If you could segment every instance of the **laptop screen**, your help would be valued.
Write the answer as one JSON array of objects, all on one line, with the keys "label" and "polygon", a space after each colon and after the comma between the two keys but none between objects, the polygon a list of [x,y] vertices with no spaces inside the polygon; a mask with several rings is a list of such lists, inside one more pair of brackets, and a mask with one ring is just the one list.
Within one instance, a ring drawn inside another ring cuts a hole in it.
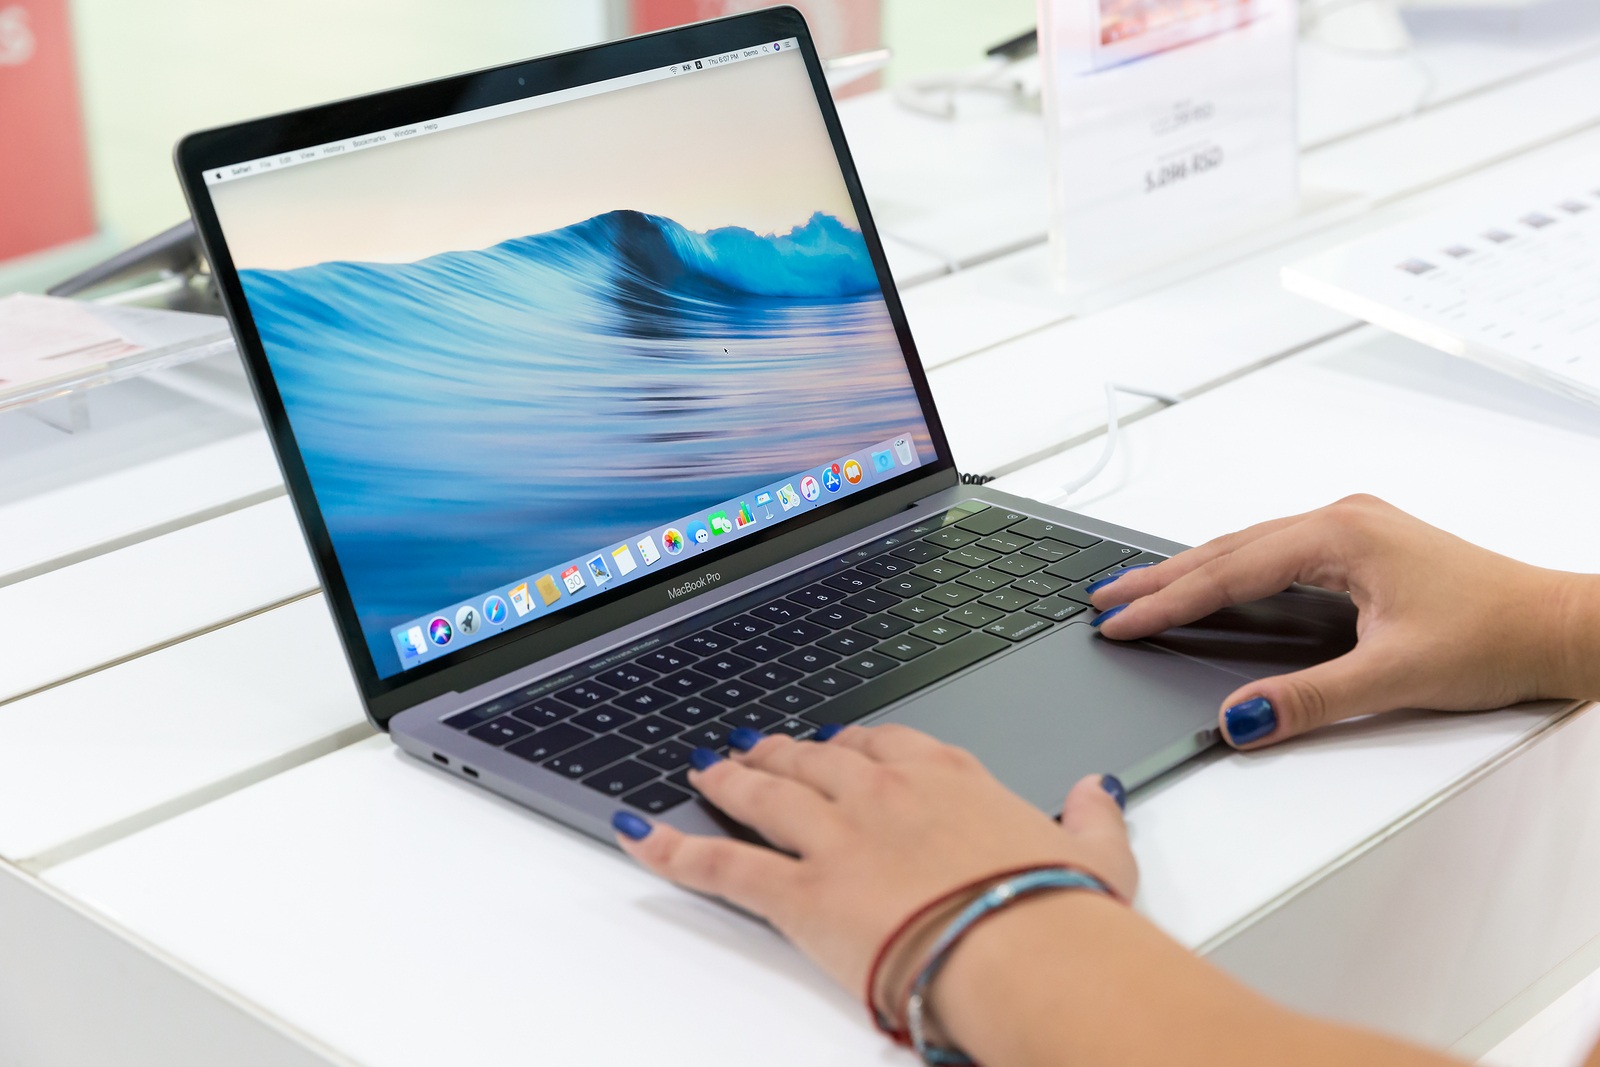
[{"label": "laptop screen", "polygon": [[671,597],[695,593],[693,558],[900,477],[938,457],[797,40],[782,40],[275,155],[208,169],[203,176],[378,676],[389,677],[669,571],[686,575]]}]

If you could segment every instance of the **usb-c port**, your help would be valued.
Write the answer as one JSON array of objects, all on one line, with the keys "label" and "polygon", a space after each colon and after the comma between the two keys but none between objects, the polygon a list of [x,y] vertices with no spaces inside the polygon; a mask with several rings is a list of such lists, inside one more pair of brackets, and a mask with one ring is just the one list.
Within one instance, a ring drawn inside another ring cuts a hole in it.
[{"label": "usb-c port", "polygon": [[445,756],[437,752],[434,752],[431,757],[437,762],[448,767],[449,763],[449,759]]},{"label": "usb-c port", "polygon": [[461,769],[465,775],[474,779],[479,778],[479,774],[475,769],[463,765]]}]

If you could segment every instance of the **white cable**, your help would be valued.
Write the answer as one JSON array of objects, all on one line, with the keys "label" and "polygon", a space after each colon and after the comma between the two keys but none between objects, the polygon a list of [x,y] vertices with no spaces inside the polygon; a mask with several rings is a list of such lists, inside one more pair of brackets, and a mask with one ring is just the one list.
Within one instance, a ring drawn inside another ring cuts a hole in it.
[{"label": "white cable", "polygon": [[1120,415],[1116,398],[1119,392],[1156,400],[1167,405],[1175,405],[1182,402],[1182,398],[1172,394],[1110,382],[1105,382],[1104,388],[1107,410],[1106,435],[1100,455],[1092,466],[1085,473],[1061,486],[1061,494],[1050,503],[1060,503],[1093,482],[1108,466],[1117,448],[1120,435]]}]

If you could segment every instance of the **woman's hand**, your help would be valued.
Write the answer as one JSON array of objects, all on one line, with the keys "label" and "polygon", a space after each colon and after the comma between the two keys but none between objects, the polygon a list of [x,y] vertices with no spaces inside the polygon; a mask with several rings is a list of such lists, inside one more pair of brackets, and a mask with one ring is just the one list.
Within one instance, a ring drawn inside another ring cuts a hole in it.
[{"label": "woman's hand", "polygon": [[1121,785],[1092,776],[1079,782],[1066,797],[1059,824],[1002,786],[972,755],[904,726],[848,727],[822,743],[746,732],[733,740],[754,747],[692,773],[691,782],[719,809],[763,835],[783,852],[731,839],[685,835],[672,827],[619,817],[620,845],[649,869],[694,890],[712,894],[767,919],[849,991],[862,991],[875,951],[918,908],[960,886],[1005,871],[1032,865],[1069,865],[1093,874],[1124,897],[1132,897],[1137,876],[1118,802]]},{"label": "woman's hand", "polygon": [[1314,512],[1262,524],[1213,541],[1152,567],[1126,572],[1093,592],[1103,636],[1121,640],[1140,638],[1202,618],[1220,608],[1269,596],[1296,582],[1351,594],[1359,613],[1357,647],[1342,657],[1302,671],[1249,683],[1228,696],[1219,715],[1225,735],[1238,748],[1265,746],[1339,719],[1409,707],[1454,710],[1491,709],[1539,697],[1600,697],[1593,675],[1600,653],[1594,621],[1600,614],[1600,589],[1595,578],[1533,568],[1469,544],[1372,497],[1352,497]]}]

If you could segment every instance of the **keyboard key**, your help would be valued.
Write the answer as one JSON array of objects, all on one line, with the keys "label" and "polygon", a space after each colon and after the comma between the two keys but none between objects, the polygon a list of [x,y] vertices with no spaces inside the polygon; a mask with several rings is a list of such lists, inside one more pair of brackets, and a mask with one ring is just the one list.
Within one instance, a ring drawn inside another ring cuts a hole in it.
[{"label": "keyboard key", "polygon": [[686,764],[692,749],[687,745],[674,741],[668,741],[642,753],[639,758],[652,766],[664,771],[674,770]]},{"label": "keyboard key", "polygon": [[1046,564],[1042,561],[1029,556],[1023,553],[1015,553],[996,560],[990,565],[991,569],[1017,577],[1022,577],[1044,568]]},{"label": "keyboard key", "polygon": [[894,549],[891,554],[900,558],[908,560],[916,564],[927,563],[941,558],[947,549],[935,544],[930,544],[926,541],[918,541]]},{"label": "keyboard key", "polygon": [[960,583],[982,592],[986,592],[1006,586],[1013,581],[1014,577],[985,567],[971,572],[958,579]]},{"label": "keyboard key", "polygon": [[715,750],[723,746],[731,729],[725,724],[713,721],[694,728],[682,735],[678,740],[693,747],[703,747]]},{"label": "keyboard key", "polygon": [[805,673],[809,673],[827,666],[835,662],[841,657],[837,654],[818,647],[813,646],[794,651],[782,657],[779,662]]},{"label": "keyboard key", "polygon": [[1009,616],[984,628],[983,632],[1012,641],[1020,641],[1044,630],[1053,625],[1049,620],[1026,614],[1018,614]]},{"label": "keyboard key", "polygon": [[768,663],[741,676],[744,680],[767,690],[778,689],[795,681],[802,676],[802,671],[780,663]]},{"label": "keyboard key", "polygon": [[603,703],[619,693],[616,689],[600,683],[589,681],[572,686],[553,694],[557,698],[577,708],[587,708]]},{"label": "keyboard key", "polygon": [[941,615],[947,610],[946,606],[927,600],[919,598],[905,601],[890,609],[890,613],[914,623],[930,620]]},{"label": "keyboard key", "polygon": [[756,699],[764,694],[764,689],[743,681],[726,681],[721,682],[702,693],[702,698],[731,708]]},{"label": "keyboard key", "polygon": [[502,746],[532,734],[535,727],[507,715],[478,726],[468,731],[468,735],[493,745]]},{"label": "keyboard key", "polygon": [[550,699],[543,699],[516,709],[512,712],[513,716],[538,728],[542,728],[563,720],[574,714],[574,709],[567,705]]},{"label": "keyboard key", "polygon": [[924,623],[911,629],[910,634],[937,644],[945,644],[971,632],[969,627],[941,619],[937,621]]},{"label": "keyboard key", "polygon": [[783,734],[795,738],[801,738],[811,733],[815,729],[810,724],[796,718],[789,717],[782,720],[767,730],[767,734]]},{"label": "keyboard key", "polygon": [[910,661],[935,649],[935,644],[907,634],[888,641],[878,647],[878,651],[894,657],[902,661]]},{"label": "keyboard key", "polygon": [[770,628],[771,624],[752,615],[744,614],[723,622],[713,627],[716,631],[737,641],[742,641],[755,637]]},{"label": "keyboard key", "polygon": [[1003,617],[1004,611],[986,606],[980,602],[966,605],[948,613],[944,618],[974,628],[980,628]]},{"label": "keyboard key", "polygon": [[948,550],[953,550],[961,548],[978,540],[981,535],[955,527],[950,527],[925,537],[924,541]]},{"label": "keyboard key", "polygon": [[505,751],[529,761],[539,762],[568,750],[593,738],[592,734],[569,723],[561,723],[540,731],[509,746]]},{"label": "keyboard key", "polygon": [[755,666],[754,662],[729,652],[709,656],[696,665],[697,670],[719,678],[727,678],[746,671]]},{"label": "keyboard key", "polygon": [[912,623],[895,615],[884,613],[867,618],[856,624],[853,628],[871,637],[879,639],[893,636],[911,628]]},{"label": "keyboard key", "polygon": [[891,556],[881,556],[861,564],[859,569],[869,574],[882,578],[889,578],[912,569],[914,565],[910,561]]},{"label": "keyboard key", "polygon": [[1054,621],[1062,621],[1087,610],[1085,606],[1063,597],[1050,597],[1033,604],[1025,610],[1030,613]]},{"label": "keyboard key", "polygon": [[911,574],[906,574],[895,577],[881,584],[879,590],[900,597],[912,597],[934,587],[934,583]]},{"label": "keyboard key", "polygon": [[584,780],[584,785],[610,796],[620,796],[633,790],[657,777],[657,770],[638,762],[629,760],[617,764]]},{"label": "keyboard key", "polygon": [[1049,538],[1080,548],[1088,547],[1099,542],[1099,538],[1058,524],[1035,518],[1027,518],[1009,528],[1011,532],[1017,535],[1037,540]]},{"label": "keyboard key", "polygon": [[876,652],[868,652],[842,661],[838,667],[864,678],[874,678],[891,670],[898,665],[899,661],[887,655]]},{"label": "keyboard key", "polygon": [[794,645],[804,645],[814,642],[829,632],[828,628],[811,621],[801,620],[781,625],[770,635]]},{"label": "keyboard key", "polygon": [[1003,509],[990,507],[956,523],[956,527],[981,535],[992,534],[1024,519],[1023,515]]},{"label": "keyboard key", "polygon": [[791,651],[793,645],[769,635],[735,646],[732,652],[756,663],[765,662],[779,657]]},{"label": "keyboard key", "polygon": [[1049,563],[1053,563],[1076,553],[1077,549],[1058,541],[1047,539],[1027,546],[1022,550],[1024,554]]},{"label": "keyboard key", "polygon": [[735,643],[733,639],[717,633],[711,630],[703,630],[682,641],[678,642],[679,647],[692,652],[700,656],[710,655],[729,648]]},{"label": "keyboard key", "polygon": [[946,558],[967,567],[981,567],[1001,557],[1003,553],[988,550],[975,545],[950,553]]},{"label": "keyboard key", "polygon": [[683,725],[663,717],[654,715],[623,725],[618,732],[644,744],[656,744],[681,732]]},{"label": "keyboard key", "polygon": [[1081,551],[1047,568],[1047,573],[1076,582],[1090,577],[1100,572],[1130,561],[1140,553],[1138,549],[1110,541],[1104,541],[1092,547]]},{"label": "keyboard key", "polygon": [[631,722],[638,717],[609,705],[604,705],[578,714],[570,720],[573,724],[596,733],[604,733]]},{"label": "keyboard key", "polygon": [[688,726],[694,726],[714,719],[726,710],[718,705],[698,699],[691,699],[664,710],[662,714],[668,718]]},{"label": "keyboard key", "polygon": [[666,673],[678,670],[696,661],[700,657],[676,648],[665,648],[640,657],[635,662],[661,673]]},{"label": "keyboard key", "polygon": [[869,614],[885,610],[900,601],[901,597],[881,589],[873,589],[856,594],[845,599],[844,605]]},{"label": "keyboard key", "polygon": [[806,588],[790,594],[787,599],[812,609],[822,608],[842,600],[846,594],[841,591],[825,585],[818,585]]},{"label": "keyboard key", "polygon": [[666,777],[666,782],[683,790],[688,791],[692,791],[693,787],[689,784],[688,779],[689,768],[684,768]]},{"label": "keyboard key", "polygon": [[974,547],[1000,553],[1004,555],[1017,552],[1032,543],[1025,538],[1015,537],[1008,534],[997,534],[981,539]]},{"label": "keyboard key", "polygon": [[823,698],[815,693],[796,687],[791,687],[768,695],[759,700],[761,704],[790,715],[820,703]]},{"label": "keyboard key", "polygon": [[570,778],[577,779],[634,754],[641,749],[640,745],[620,735],[612,734],[597,738],[554,758],[545,761],[544,767]]},{"label": "keyboard key", "polygon": [[979,603],[1007,612],[1020,611],[1035,602],[1038,598],[1015,589],[1007,589],[993,592],[982,597]]},{"label": "keyboard key", "polygon": [[980,594],[979,590],[963,585],[951,584],[924,594],[925,599],[950,607],[957,607],[978,598]]},{"label": "keyboard key", "polygon": [[849,594],[872,588],[879,580],[876,576],[870,575],[857,569],[853,569],[832,575],[822,580],[824,584]]},{"label": "keyboard key", "polygon": [[806,712],[802,717],[817,724],[852,722],[898,699],[980,661],[992,654],[1010,646],[1008,642],[985,633],[975,632],[872,680],[840,696],[833,698]]},{"label": "keyboard key", "polygon": [[657,687],[666,692],[681,697],[697,692],[715,682],[715,678],[698,670],[686,669],[658,680]]},{"label": "keyboard key", "polygon": [[1013,587],[1028,593],[1041,596],[1048,596],[1066,588],[1070,583],[1065,580],[1051,576],[1046,573],[1036,573],[1016,581]]},{"label": "keyboard key", "polygon": [[624,797],[624,802],[651,814],[657,815],[662,814],[678,806],[691,798],[689,793],[662,782],[657,782]]},{"label": "keyboard key", "polygon": [[821,610],[808,617],[807,621],[814,622],[835,630],[850,626],[864,618],[865,614],[852,608],[846,607],[841,604]]},{"label": "keyboard key", "polygon": [[596,680],[614,687],[620,691],[625,692],[652,681],[659,676],[659,672],[642,667],[634,663],[631,663],[596,676]]},{"label": "keyboard key", "polygon": [[733,726],[742,726],[753,729],[762,730],[779,722],[786,717],[783,714],[757,704],[749,704],[723,716],[720,721]]},{"label": "keyboard key", "polygon": [[850,655],[868,648],[877,641],[853,630],[842,630],[819,639],[816,643],[823,648],[844,655]]},{"label": "keyboard key", "polygon": [[842,670],[830,668],[805,679],[800,683],[803,687],[816,693],[831,697],[861,684],[861,679]]},{"label": "keyboard key", "polygon": [[624,694],[613,700],[612,705],[633,713],[642,714],[658,711],[674,702],[680,697],[671,696],[652,687],[644,687]]},{"label": "keyboard key", "polygon": [[1088,591],[1088,587],[1094,584],[1096,579],[1092,578],[1073,584],[1059,591],[1059,595],[1085,605],[1091,605],[1091,596]]},{"label": "keyboard key", "polygon": [[806,609],[787,601],[781,600],[766,604],[754,610],[752,614],[774,625],[800,618],[806,613]]},{"label": "keyboard key", "polygon": [[470,731],[473,727],[487,723],[497,718],[513,707],[514,701],[507,698],[501,698],[483,705],[455,714],[443,720],[444,724],[460,731]]},{"label": "keyboard key", "polygon": [[922,564],[914,569],[912,573],[935,583],[941,583],[953,581],[968,573],[970,568],[952,561],[942,559],[935,562]]}]

